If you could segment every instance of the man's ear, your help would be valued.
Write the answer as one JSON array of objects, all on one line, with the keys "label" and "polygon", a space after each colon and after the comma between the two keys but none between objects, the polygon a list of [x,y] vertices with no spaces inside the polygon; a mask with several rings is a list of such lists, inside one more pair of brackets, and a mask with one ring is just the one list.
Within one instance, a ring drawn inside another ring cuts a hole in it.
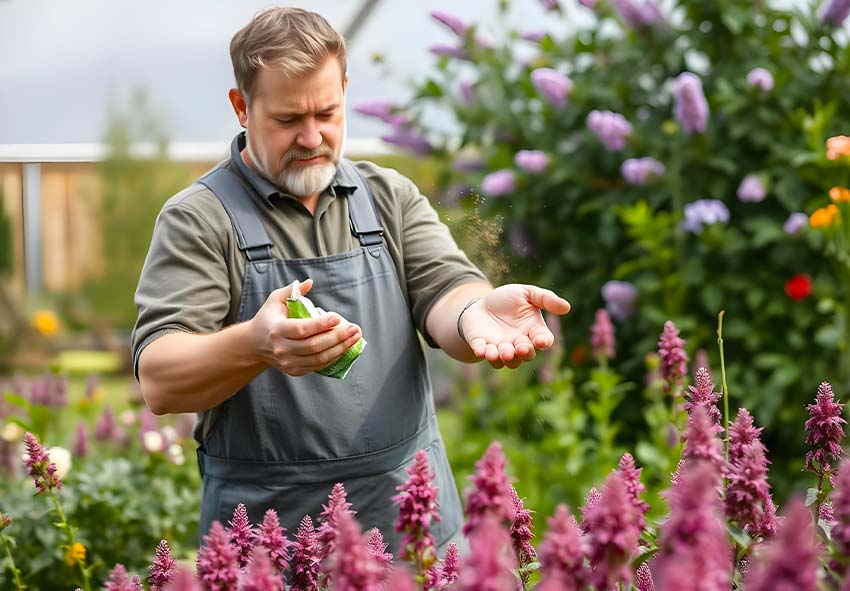
[{"label": "man's ear", "polygon": [[344,93],[346,89],[349,81],[349,74],[346,72],[343,78],[342,86],[343,90]]},{"label": "man's ear", "polygon": [[235,88],[230,88],[228,95],[231,103],[241,127],[246,128],[248,123],[247,103],[244,96],[241,91]]}]

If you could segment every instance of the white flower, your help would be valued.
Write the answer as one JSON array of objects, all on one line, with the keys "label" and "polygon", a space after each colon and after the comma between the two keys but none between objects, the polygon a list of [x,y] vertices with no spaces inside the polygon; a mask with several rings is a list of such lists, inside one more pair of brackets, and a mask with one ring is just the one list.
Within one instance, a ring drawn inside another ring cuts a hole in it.
[{"label": "white flower", "polygon": [[53,446],[46,450],[50,460],[56,467],[55,476],[61,480],[65,478],[69,472],[72,466],[72,458],[69,450],[58,446]]},{"label": "white flower", "polygon": [[129,426],[133,425],[136,421],[136,415],[134,411],[129,409],[122,412],[120,416],[120,420],[124,426]]},{"label": "white flower", "polygon": [[175,442],[177,439],[177,433],[174,427],[170,425],[165,425],[160,431],[163,436],[167,442]]},{"label": "white flower", "polygon": [[0,439],[8,443],[18,442],[22,440],[25,432],[18,424],[11,422],[7,422],[0,433]]},{"label": "white flower", "polygon": [[157,431],[150,430],[152,431],[147,431],[142,434],[142,445],[145,451],[152,453],[163,451],[165,444],[163,436]]},{"label": "white flower", "polygon": [[168,447],[168,452],[171,457],[173,462],[177,465],[183,465],[185,462],[185,458],[182,447],[179,444],[173,443]]}]

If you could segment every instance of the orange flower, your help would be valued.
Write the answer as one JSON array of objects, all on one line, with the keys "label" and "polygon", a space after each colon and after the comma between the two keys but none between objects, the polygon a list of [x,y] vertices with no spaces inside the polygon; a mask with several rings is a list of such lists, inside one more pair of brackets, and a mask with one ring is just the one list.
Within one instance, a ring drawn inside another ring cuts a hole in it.
[{"label": "orange flower", "polygon": [[829,191],[829,195],[832,201],[836,203],[845,202],[850,202],[850,192],[847,188],[841,187],[834,187]]},{"label": "orange flower", "polygon": [[59,325],[59,320],[55,313],[49,310],[39,310],[34,315],[32,321],[33,327],[40,333],[45,336],[49,336],[53,335],[58,331]]},{"label": "orange flower", "polygon": [[826,141],[827,154],[826,155],[827,159],[831,160],[835,160],[843,156],[850,156],[850,137],[841,135],[830,138]]},{"label": "orange flower", "polygon": [[810,219],[810,225],[814,228],[822,228],[830,226],[834,223],[839,212],[837,206],[834,204],[830,204],[826,207],[820,208],[811,214]]},{"label": "orange flower", "polygon": [[80,542],[75,542],[71,545],[65,547],[65,562],[70,568],[77,564],[81,564],[85,561],[86,555],[86,549]]}]

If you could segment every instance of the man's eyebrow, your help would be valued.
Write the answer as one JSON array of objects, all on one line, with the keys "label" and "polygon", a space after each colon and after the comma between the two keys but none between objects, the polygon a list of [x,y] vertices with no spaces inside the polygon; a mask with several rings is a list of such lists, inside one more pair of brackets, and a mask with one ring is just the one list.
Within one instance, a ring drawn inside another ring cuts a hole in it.
[{"label": "man's eyebrow", "polygon": [[[301,117],[307,113],[304,111],[300,111],[295,110],[291,111],[283,111],[273,112],[269,114],[275,118],[282,118]],[[322,113],[333,111],[339,107],[339,103],[334,103],[323,108],[318,110],[317,112]]]}]

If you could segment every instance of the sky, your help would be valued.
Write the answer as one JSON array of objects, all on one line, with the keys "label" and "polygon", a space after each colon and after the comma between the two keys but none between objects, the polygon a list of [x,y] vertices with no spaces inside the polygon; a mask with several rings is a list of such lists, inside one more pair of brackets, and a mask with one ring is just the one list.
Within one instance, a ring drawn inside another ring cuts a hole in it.
[{"label": "sky", "polygon": [[[0,0],[0,144],[100,142],[111,107],[126,108],[135,89],[144,89],[171,141],[220,142],[229,140],[239,129],[226,95],[234,81],[229,56],[229,39],[258,11],[274,4],[252,0],[217,2],[203,0]],[[427,50],[431,45],[452,42],[452,34],[428,16],[435,10],[449,11],[495,35],[500,29],[496,0],[382,0],[349,48],[348,134],[353,138],[377,137],[386,130],[383,125],[351,112],[352,106],[371,99],[404,100],[410,96],[410,81],[424,75],[436,61]],[[565,30],[567,19],[547,14],[537,0],[513,0],[507,21],[519,29]],[[337,30],[344,30],[363,0],[316,0],[282,3],[320,12]],[[581,8],[568,3],[568,17],[573,21],[590,18]],[[389,77],[373,64],[371,57],[377,51],[385,56]]]}]

